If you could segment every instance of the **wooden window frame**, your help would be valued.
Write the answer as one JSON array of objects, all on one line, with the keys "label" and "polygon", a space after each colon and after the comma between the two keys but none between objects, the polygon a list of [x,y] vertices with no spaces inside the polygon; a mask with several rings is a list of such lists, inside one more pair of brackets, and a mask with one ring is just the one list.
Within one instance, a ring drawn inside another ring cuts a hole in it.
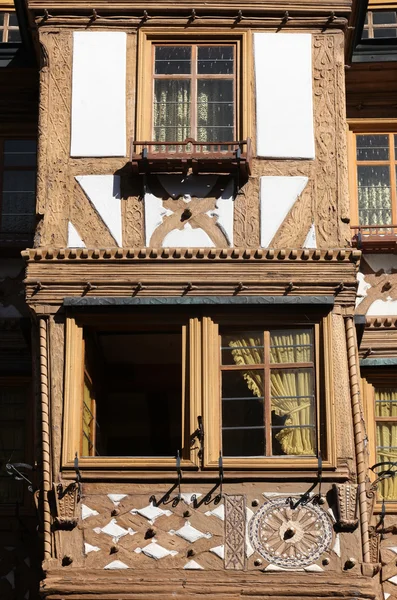
[{"label": "wooden window frame", "polygon": [[9,42],[8,37],[10,31],[19,31],[19,26],[9,25],[10,19],[10,14],[15,14],[13,10],[5,11],[1,10],[0,13],[4,15],[4,21],[2,26],[0,26],[0,43],[21,43],[21,41],[13,41]]},{"label": "wooden window frame", "polygon": [[[217,470],[222,438],[221,432],[220,353],[219,326],[223,324],[221,315],[211,311],[211,316],[179,316],[179,323],[183,319],[186,324],[183,328],[182,433],[183,445],[181,467],[188,470]],[[142,322],[141,318],[130,313],[128,318],[118,315],[68,315],[66,320],[65,393],[62,456],[63,470],[73,470],[75,453],[81,448],[83,388],[84,382],[84,347],[83,328],[89,326],[100,326],[101,330],[134,330],[134,323]],[[310,322],[288,316],[278,323],[284,327],[299,328],[313,327],[315,348],[315,378],[317,449],[322,451],[324,469],[336,469],[336,460],[332,360],[332,323],[331,314]],[[121,471],[142,469],[175,471],[175,457],[97,457],[79,457],[79,464],[82,469],[93,472],[112,469]],[[254,469],[300,470],[307,469],[315,471],[318,467],[318,457],[303,457],[296,456],[240,457],[227,457],[222,460],[226,469]],[[204,447],[200,458],[200,443],[195,435],[201,415],[204,428]],[[250,322],[252,327],[253,319],[248,315],[241,320],[242,324]],[[159,315],[157,323],[164,322],[164,315]],[[270,325],[270,318],[267,314],[263,321]],[[190,373],[187,386],[186,373]],[[325,440],[319,439],[323,431]],[[231,323],[229,314],[226,318]]]},{"label": "wooden window frame", "polygon": [[[392,142],[392,137],[397,134],[397,119],[390,120],[384,119],[361,119],[359,120],[350,120],[348,123],[349,127],[348,138],[349,181],[351,225],[359,227],[358,204],[358,188],[357,165],[369,166],[376,165],[390,165],[390,176],[392,200],[392,224],[397,224],[397,205],[396,170],[391,167],[397,166],[397,156],[394,156],[394,145]],[[356,135],[389,135],[390,151],[390,156],[388,161],[357,161],[356,152]],[[365,228],[365,224],[360,226]]]},{"label": "wooden window frame", "polygon": [[[193,34],[177,28],[168,29],[154,28],[147,31],[140,31],[138,38],[138,65],[136,119],[135,139],[153,141],[153,84],[154,46],[159,45],[234,45],[235,49],[235,123],[235,131],[236,139],[241,140],[251,138],[251,106],[252,98],[250,93],[253,79],[251,75],[252,69],[251,31],[245,30],[234,33],[213,32],[215,30],[201,30]],[[151,72],[150,78],[146,75]]]},{"label": "wooden window frame", "polygon": [[[363,398],[364,408],[366,420],[369,445],[369,466],[376,464],[376,426],[375,403],[375,388],[388,388],[396,386],[396,381],[395,372],[387,371],[381,368],[367,369],[362,373],[361,383]],[[392,513],[397,514],[397,499],[394,501],[385,501],[385,504],[387,513]],[[382,506],[383,502],[376,496],[375,498],[374,511],[379,514],[382,510]],[[368,472],[372,482],[376,479],[376,475],[371,471]]]},{"label": "wooden window frame", "polygon": [[362,38],[364,39],[373,40],[384,39],[382,40],[388,39],[390,40],[397,39],[397,36],[393,38],[375,38],[374,31],[384,29],[397,29],[397,23],[383,24],[374,24],[373,19],[374,13],[389,12],[397,12],[397,4],[394,3],[386,7],[382,6],[369,8],[367,12],[367,24],[364,24],[363,31],[368,31],[368,38]]}]

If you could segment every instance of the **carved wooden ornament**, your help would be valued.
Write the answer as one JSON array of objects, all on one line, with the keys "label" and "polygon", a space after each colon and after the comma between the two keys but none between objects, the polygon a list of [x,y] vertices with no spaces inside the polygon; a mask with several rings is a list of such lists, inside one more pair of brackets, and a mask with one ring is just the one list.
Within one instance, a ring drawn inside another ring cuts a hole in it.
[{"label": "carved wooden ornament", "polygon": [[358,484],[344,483],[342,484],[334,484],[334,487],[336,498],[338,517],[338,524],[340,528],[348,531],[356,528],[358,524],[358,519],[356,515],[357,509],[357,504]]}]

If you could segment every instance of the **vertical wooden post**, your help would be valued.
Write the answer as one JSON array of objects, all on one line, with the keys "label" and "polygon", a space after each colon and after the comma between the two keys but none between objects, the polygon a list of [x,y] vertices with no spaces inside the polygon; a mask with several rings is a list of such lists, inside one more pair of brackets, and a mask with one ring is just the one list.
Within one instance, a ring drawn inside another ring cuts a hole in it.
[{"label": "vertical wooden post", "polygon": [[42,431],[42,447],[43,451],[42,456],[43,482],[43,518],[44,540],[44,559],[47,560],[51,558],[51,517],[48,497],[51,487],[50,442],[50,420],[48,378],[48,339],[47,320],[44,318],[39,318],[39,344],[40,366],[40,385],[41,407]]},{"label": "vertical wooden post", "polygon": [[359,502],[360,522],[363,550],[363,562],[367,563],[371,562],[370,553],[369,524],[367,494],[366,486],[367,468],[367,462],[365,458],[364,439],[362,421],[362,414],[360,398],[359,376],[357,360],[356,345],[357,347],[354,322],[352,317],[346,318],[346,333],[349,375],[351,394],[355,448],[356,455],[357,475],[359,494]]}]

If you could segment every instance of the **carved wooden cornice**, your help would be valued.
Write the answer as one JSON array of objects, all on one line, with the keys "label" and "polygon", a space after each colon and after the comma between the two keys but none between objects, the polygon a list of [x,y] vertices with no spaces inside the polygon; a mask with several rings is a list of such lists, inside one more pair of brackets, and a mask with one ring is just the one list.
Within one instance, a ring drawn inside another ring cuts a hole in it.
[{"label": "carved wooden cornice", "polygon": [[244,296],[330,296],[335,298],[335,303],[350,309],[354,305],[357,284],[356,277],[360,255],[360,251],[348,249],[323,250],[313,249],[259,249],[255,250],[234,248],[223,249],[207,248],[157,248],[66,249],[38,248],[24,251],[22,255],[27,262],[27,276],[25,280],[27,301],[31,307],[47,305],[61,305],[65,298],[153,297]]},{"label": "carved wooden cornice", "polygon": [[375,316],[373,317],[366,317],[365,329],[374,330],[388,330],[397,329],[397,316]]}]

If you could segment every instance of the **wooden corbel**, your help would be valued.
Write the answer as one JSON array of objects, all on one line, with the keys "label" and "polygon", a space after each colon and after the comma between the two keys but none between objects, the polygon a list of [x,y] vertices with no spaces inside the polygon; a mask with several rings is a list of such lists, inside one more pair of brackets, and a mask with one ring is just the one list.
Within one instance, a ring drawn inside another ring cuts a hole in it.
[{"label": "wooden corbel", "polygon": [[334,484],[333,487],[335,493],[335,497],[337,510],[337,524],[341,531],[352,531],[358,527],[357,508],[358,486],[359,485],[351,483],[341,483],[339,484]]},{"label": "wooden corbel", "polygon": [[70,483],[65,489],[62,484],[53,484],[56,511],[55,522],[58,529],[67,530],[71,530],[75,528],[78,522],[77,508],[80,500],[80,485],[78,481]]}]

